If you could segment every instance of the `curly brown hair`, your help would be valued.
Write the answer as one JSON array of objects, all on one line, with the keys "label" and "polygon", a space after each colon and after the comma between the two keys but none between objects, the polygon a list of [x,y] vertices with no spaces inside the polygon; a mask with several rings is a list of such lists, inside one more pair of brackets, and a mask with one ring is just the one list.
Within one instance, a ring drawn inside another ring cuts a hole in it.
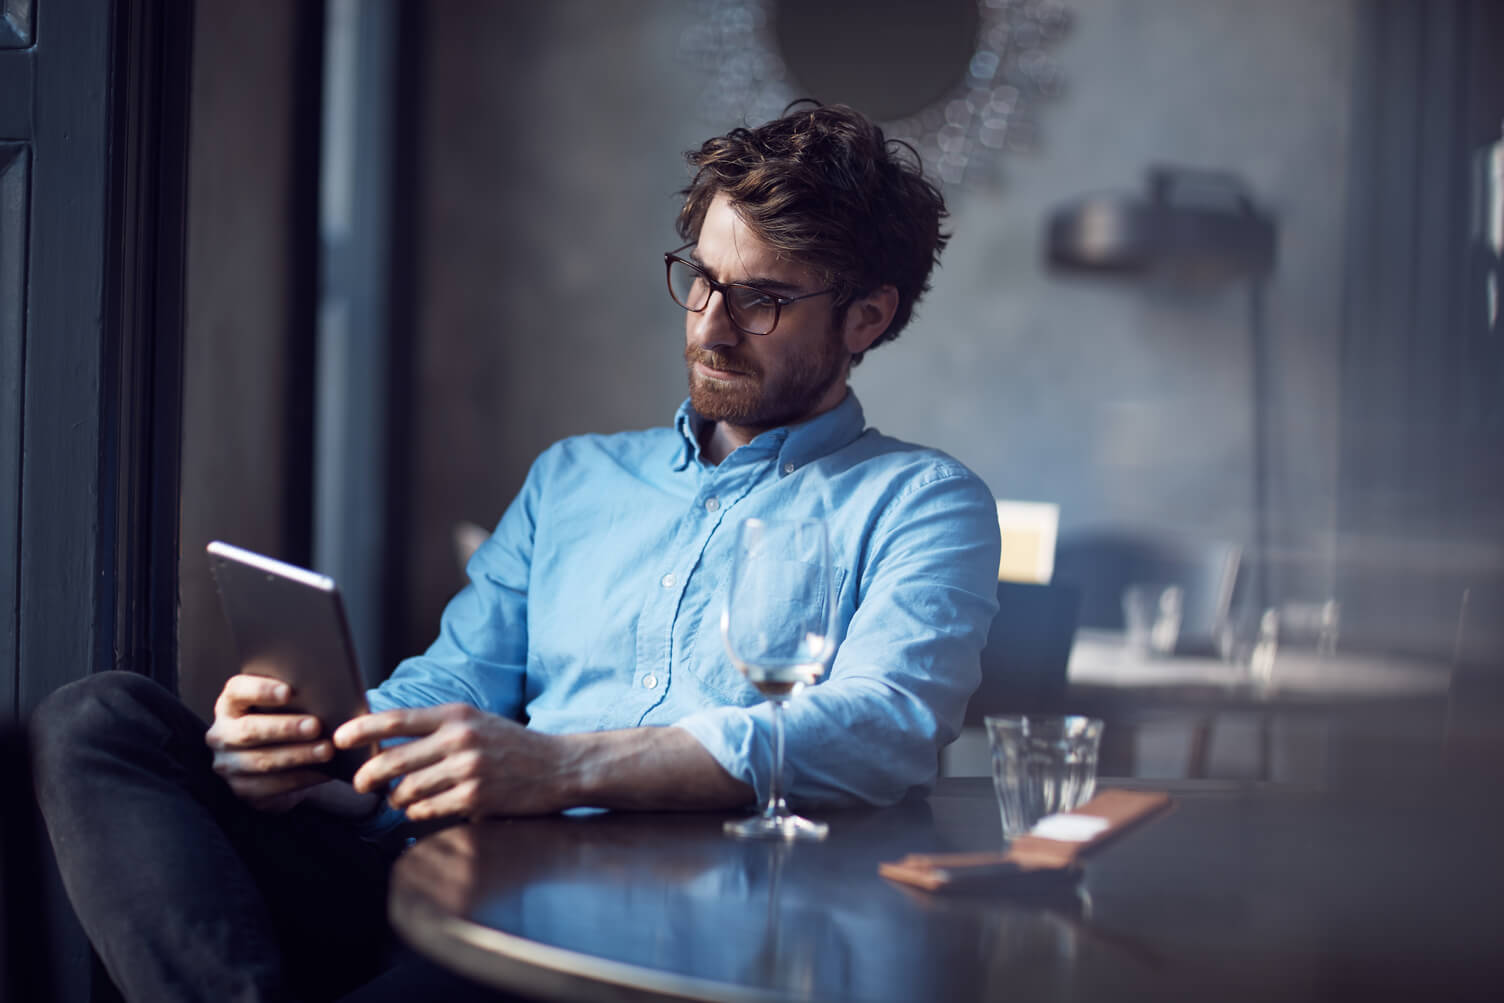
[{"label": "curly brown hair", "polygon": [[835,318],[838,323],[853,301],[891,283],[899,293],[898,306],[890,325],[871,347],[895,339],[910,320],[915,303],[929,288],[929,277],[950,235],[940,229],[948,213],[941,192],[924,177],[918,154],[905,142],[886,139],[880,128],[850,107],[801,101],[790,105],[781,117],[756,128],[737,128],[685,154],[695,172],[676,223],[682,240],[696,240],[710,204],[718,192],[726,195],[742,220],[768,245],[815,271],[826,284],[834,287]]}]

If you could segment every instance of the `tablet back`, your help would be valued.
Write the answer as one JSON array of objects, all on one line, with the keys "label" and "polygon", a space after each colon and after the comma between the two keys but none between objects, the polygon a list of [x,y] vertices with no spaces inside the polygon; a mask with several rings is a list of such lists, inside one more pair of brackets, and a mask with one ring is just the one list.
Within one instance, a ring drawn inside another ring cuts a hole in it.
[{"label": "tablet back", "polygon": [[[326,738],[342,723],[366,710],[363,684],[338,590],[332,578],[218,541],[208,544],[210,563],[239,658],[238,671],[280,679],[293,688],[291,711],[313,714],[322,721]],[[367,756],[367,750],[344,750],[337,753],[329,772],[348,778]]]}]

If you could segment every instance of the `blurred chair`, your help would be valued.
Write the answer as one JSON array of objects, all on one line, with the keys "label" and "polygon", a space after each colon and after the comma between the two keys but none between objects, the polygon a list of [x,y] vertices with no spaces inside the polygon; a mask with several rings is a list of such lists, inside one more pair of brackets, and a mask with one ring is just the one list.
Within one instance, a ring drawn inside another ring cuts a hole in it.
[{"label": "blurred chair", "polygon": [[999,606],[981,656],[982,682],[968,704],[964,725],[981,727],[986,714],[1058,711],[1064,704],[1067,682],[1067,667],[1075,629],[1080,594],[1074,587],[1049,585],[1053,573],[1060,509],[1055,503],[996,499],[1001,544],[997,593]]},{"label": "blurred chair", "polygon": [[981,683],[967,704],[960,737],[940,754],[941,776],[979,776],[991,773],[984,718],[991,714],[1061,712],[1065,706],[1068,662],[1073,640],[1079,593],[1074,587],[1000,581],[997,588],[999,607],[981,655]]},{"label": "blurred chair", "polygon": [[1239,545],[1228,541],[1204,540],[1152,532],[1112,528],[1062,536],[1056,552],[1054,581],[1079,587],[1081,595],[1079,623],[1082,627],[1124,630],[1123,593],[1130,585],[1179,586],[1182,591],[1181,621],[1175,648],[1178,653],[1215,653],[1218,635],[1230,607],[1243,551]]},{"label": "blurred chair", "polygon": [[452,543],[456,560],[462,572],[466,569],[470,559],[479,548],[491,536],[491,531],[480,525],[469,521],[461,521],[452,526]]},{"label": "blurred chair", "polygon": [[982,726],[985,715],[1003,713],[1060,712],[1065,705],[1068,663],[1075,631],[1080,594],[1076,586],[1055,584],[1044,585],[1001,581],[997,587],[999,610],[993,621],[981,658],[982,682],[968,704],[964,725]]},{"label": "blurred chair", "polygon": [[[1062,536],[1057,548],[1054,580],[1075,585],[1081,591],[1080,627],[1124,631],[1123,595],[1130,586],[1179,587],[1181,591],[1180,622],[1173,649],[1176,654],[1215,654],[1232,602],[1243,551],[1237,543],[1125,528],[1104,528]],[[1109,727],[1104,738],[1103,759],[1112,761],[1112,769],[1131,774],[1136,771],[1137,728],[1126,718]],[[1214,720],[1213,716],[1190,715],[1186,775],[1193,778],[1207,776]]]}]

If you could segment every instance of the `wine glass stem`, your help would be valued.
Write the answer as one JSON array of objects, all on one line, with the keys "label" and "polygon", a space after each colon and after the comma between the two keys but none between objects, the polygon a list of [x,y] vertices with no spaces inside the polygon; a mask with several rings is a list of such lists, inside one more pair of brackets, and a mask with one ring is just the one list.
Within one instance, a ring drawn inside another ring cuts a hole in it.
[{"label": "wine glass stem", "polygon": [[774,755],[768,802],[763,815],[769,819],[780,818],[785,812],[782,777],[784,756],[784,725],[782,700],[771,700],[774,723]]}]

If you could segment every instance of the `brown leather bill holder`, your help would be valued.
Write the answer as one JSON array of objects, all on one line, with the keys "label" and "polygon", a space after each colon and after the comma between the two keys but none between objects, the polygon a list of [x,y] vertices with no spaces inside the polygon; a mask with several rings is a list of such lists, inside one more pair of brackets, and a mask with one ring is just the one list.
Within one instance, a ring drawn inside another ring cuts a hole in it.
[{"label": "brown leather bill holder", "polygon": [[1076,879],[1082,859],[1134,826],[1169,809],[1172,799],[1164,792],[1104,790],[1070,812],[1048,817],[1027,834],[1012,841],[1007,851],[947,854],[910,854],[900,860],[879,864],[879,874],[889,879],[932,891],[975,886],[1039,887]]}]

